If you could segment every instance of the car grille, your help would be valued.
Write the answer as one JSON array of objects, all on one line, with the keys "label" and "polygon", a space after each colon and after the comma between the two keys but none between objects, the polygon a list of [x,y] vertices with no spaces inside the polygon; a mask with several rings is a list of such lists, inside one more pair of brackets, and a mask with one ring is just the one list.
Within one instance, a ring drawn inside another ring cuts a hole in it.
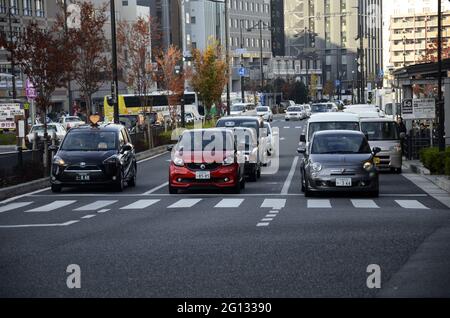
[{"label": "car grille", "polygon": [[83,166],[77,165],[72,165],[68,167],[67,166],[66,170],[71,171],[88,171],[97,170],[101,170],[98,166],[94,165],[88,165],[81,167]]},{"label": "car grille", "polygon": [[[219,167],[223,165],[219,163],[189,163],[186,165],[188,169],[192,170],[215,170],[219,168]],[[201,168],[202,165],[206,166],[204,168],[204,169]]]}]

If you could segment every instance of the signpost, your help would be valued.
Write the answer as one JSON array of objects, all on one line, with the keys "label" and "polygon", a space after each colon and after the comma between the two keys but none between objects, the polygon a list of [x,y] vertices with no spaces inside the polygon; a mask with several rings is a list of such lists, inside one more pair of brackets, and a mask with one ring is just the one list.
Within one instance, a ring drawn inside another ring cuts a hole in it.
[{"label": "signpost", "polygon": [[15,130],[16,128],[15,116],[24,116],[24,111],[19,103],[3,103],[5,104],[0,104],[0,130]]},{"label": "signpost", "polygon": [[435,99],[431,98],[425,99],[407,99],[403,100],[402,105],[402,115],[403,119],[410,120],[431,119],[435,119],[436,116],[435,111],[436,107],[436,103]]},{"label": "signpost", "polygon": [[407,120],[408,119],[414,119],[413,104],[413,100],[411,99],[404,99],[402,102],[401,111],[403,119]]}]

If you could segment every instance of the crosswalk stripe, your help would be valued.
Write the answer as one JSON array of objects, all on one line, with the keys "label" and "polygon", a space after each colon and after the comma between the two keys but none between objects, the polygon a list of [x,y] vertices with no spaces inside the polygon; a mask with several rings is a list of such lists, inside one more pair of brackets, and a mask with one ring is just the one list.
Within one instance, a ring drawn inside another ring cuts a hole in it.
[{"label": "crosswalk stripe", "polygon": [[30,210],[25,211],[27,212],[47,212],[55,210],[72,204],[76,202],[76,200],[58,200],[40,207],[35,208]]},{"label": "crosswalk stripe", "polygon": [[284,129],[290,129],[290,127],[289,126],[285,126]]},{"label": "crosswalk stripe", "polygon": [[189,208],[193,206],[202,200],[203,199],[180,199],[180,200],[174,203],[167,208]]},{"label": "crosswalk stripe", "polygon": [[262,223],[258,223],[257,226],[258,227],[265,227],[269,226],[270,223],[266,222],[260,222]]},{"label": "crosswalk stripe", "polygon": [[19,202],[15,203],[11,203],[7,205],[0,207],[0,213],[5,212],[16,209],[27,206],[33,203],[34,202]]},{"label": "crosswalk stripe", "polygon": [[315,200],[309,199],[307,202],[307,207],[310,208],[331,208],[331,204],[330,200]]},{"label": "crosswalk stripe", "polygon": [[90,204],[85,205],[74,210],[75,211],[93,211],[101,209],[105,207],[113,204],[117,202],[117,200],[98,200],[100,201],[96,201]]},{"label": "crosswalk stripe", "polygon": [[241,205],[244,200],[245,199],[222,199],[219,203],[215,205],[215,208],[237,208]]},{"label": "crosswalk stripe", "polygon": [[119,209],[124,210],[133,210],[144,209],[150,206],[155,204],[161,200],[139,200],[135,202]]},{"label": "crosswalk stripe", "polygon": [[265,199],[261,205],[261,209],[262,208],[281,209],[285,207],[286,201],[286,199]]},{"label": "crosswalk stripe", "polygon": [[379,208],[379,206],[372,200],[364,200],[352,199],[351,201],[354,207],[357,208]]},{"label": "crosswalk stripe", "polygon": [[409,209],[430,209],[418,201],[416,200],[396,200],[394,201],[402,207],[402,208]]},{"label": "crosswalk stripe", "polygon": [[296,126],[295,129],[301,129],[303,127],[299,126]]}]

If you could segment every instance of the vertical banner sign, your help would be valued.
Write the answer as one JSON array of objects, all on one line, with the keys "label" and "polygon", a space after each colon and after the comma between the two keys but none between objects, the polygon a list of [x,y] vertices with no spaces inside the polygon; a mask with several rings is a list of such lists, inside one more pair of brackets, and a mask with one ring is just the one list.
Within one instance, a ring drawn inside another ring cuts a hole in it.
[{"label": "vertical banner sign", "polygon": [[411,99],[404,99],[402,102],[402,115],[403,119],[415,119],[414,117],[413,104],[413,100]]}]

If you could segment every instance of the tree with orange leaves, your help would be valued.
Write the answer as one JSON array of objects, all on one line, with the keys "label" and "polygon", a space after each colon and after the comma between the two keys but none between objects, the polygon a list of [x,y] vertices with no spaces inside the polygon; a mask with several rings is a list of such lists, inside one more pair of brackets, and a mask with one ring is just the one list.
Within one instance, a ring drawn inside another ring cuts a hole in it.
[{"label": "tree with orange leaves", "polygon": [[205,107],[207,117],[208,118],[213,104],[219,105],[221,102],[221,97],[225,86],[227,82],[229,73],[227,64],[222,53],[222,48],[217,41],[213,40],[203,52],[196,48],[192,49],[193,64],[192,71],[191,84],[194,90],[202,101]]},{"label": "tree with orange leaves", "polygon": [[[429,43],[425,50],[424,55],[418,60],[422,63],[433,63],[437,62],[438,42],[439,41],[436,39]],[[450,48],[448,45],[448,41],[443,41],[442,44],[442,58],[445,59],[450,58]]]},{"label": "tree with orange leaves", "polygon": [[181,99],[184,93],[185,75],[181,68],[183,61],[183,57],[181,51],[173,45],[170,45],[166,52],[162,52],[156,59],[161,76],[160,75],[160,80],[168,94],[168,102],[172,123],[177,123],[177,106],[180,105]]}]

